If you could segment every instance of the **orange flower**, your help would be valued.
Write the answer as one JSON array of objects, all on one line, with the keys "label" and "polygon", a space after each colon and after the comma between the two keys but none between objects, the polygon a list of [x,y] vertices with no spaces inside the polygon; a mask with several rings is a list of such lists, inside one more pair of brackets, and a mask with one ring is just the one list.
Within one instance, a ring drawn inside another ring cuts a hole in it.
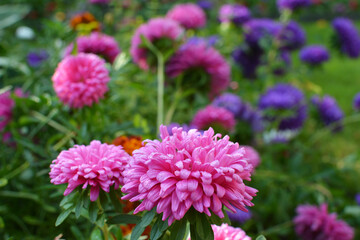
[{"label": "orange flower", "polygon": [[79,30],[86,28],[90,28],[90,31],[100,31],[100,24],[91,13],[87,12],[83,12],[85,13],[78,14],[73,17],[70,21],[70,26],[75,30]]},{"label": "orange flower", "polygon": [[142,142],[142,138],[139,136],[128,136],[130,137],[125,136],[121,136],[117,138],[111,143],[117,146],[121,145],[126,152],[130,155],[132,155],[132,152],[137,149],[141,148],[143,146]]}]

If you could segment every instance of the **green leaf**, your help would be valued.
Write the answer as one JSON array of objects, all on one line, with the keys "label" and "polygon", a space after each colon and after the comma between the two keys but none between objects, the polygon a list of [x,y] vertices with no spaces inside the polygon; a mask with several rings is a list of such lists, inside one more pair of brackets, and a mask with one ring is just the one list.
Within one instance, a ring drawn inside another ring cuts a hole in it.
[{"label": "green leaf", "polygon": [[69,215],[71,213],[72,209],[68,209],[66,210],[62,212],[61,212],[56,221],[55,226],[59,226]]},{"label": "green leaf", "polygon": [[80,198],[78,198],[75,208],[75,217],[78,218],[79,218],[79,217],[81,214],[81,210],[83,206],[83,203],[85,199],[83,199],[87,197],[88,196],[84,193],[88,192],[85,190],[83,190],[80,196]]},{"label": "green leaf", "polygon": [[13,24],[19,21],[30,11],[30,7],[26,5],[2,5],[4,6],[0,6],[0,30]]},{"label": "green leaf", "polygon": [[134,228],[131,235],[131,239],[129,240],[138,240],[141,235],[144,231],[147,226],[151,223],[156,214],[155,207],[152,210],[144,214],[144,215],[141,220]]},{"label": "green leaf", "polygon": [[97,203],[95,202],[91,202],[89,208],[89,217],[91,222],[94,223],[96,222],[98,211],[99,210],[97,206]]},{"label": "green leaf", "polygon": [[168,222],[167,220],[163,221],[159,215],[156,221],[151,230],[150,235],[150,239],[153,240],[157,240],[162,236],[164,232],[168,227]]},{"label": "green leaf", "polygon": [[90,236],[90,240],[101,240],[103,239],[101,230],[97,227],[92,231],[92,232]]},{"label": "green leaf", "polygon": [[257,237],[256,240],[266,240],[266,238],[262,235],[261,235]]},{"label": "green leaf", "polygon": [[202,239],[212,240],[214,239],[214,235],[213,231],[211,227],[211,224],[204,213],[197,213],[196,216],[196,229],[197,233],[201,238]]},{"label": "green leaf", "polygon": [[360,216],[360,206],[347,206],[346,208],[345,206],[344,212],[345,214],[350,215],[357,217]]},{"label": "green leaf", "polygon": [[0,178],[0,187],[3,187],[7,185],[8,181],[8,179],[4,178]]},{"label": "green leaf", "polygon": [[183,219],[179,221],[175,221],[172,225],[170,231],[170,239],[179,240],[184,240],[186,232],[187,226],[187,222],[185,218],[183,218]]},{"label": "green leaf", "polygon": [[134,215],[124,214],[114,215],[116,216],[109,218],[110,219],[106,222],[109,224],[137,224],[141,221],[141,217]]},{"label": "green leaf", "polygon": [[109,193],[110,199],[114,207],[117,212],[121,212],[122,210],[122,206],[119,199],[117,194],[113,187],[112,186]]}]

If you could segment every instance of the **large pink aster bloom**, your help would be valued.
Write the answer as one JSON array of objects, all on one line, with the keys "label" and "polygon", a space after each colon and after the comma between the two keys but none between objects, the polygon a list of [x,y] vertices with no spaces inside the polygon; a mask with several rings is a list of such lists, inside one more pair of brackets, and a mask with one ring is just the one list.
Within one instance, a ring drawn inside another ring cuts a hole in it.
[{"label": "large pink aster bloom", "polygon": [[177,5],[168,12],[166,16],[167,17],[178,22],[184,27],[187,29],[194,29],[203,27],[206,23],[206,17],[205,13],[202,8],[201,9],[198,5],[191,3],[188,3],[184,4],[179,4]]},{"label": "large pink aster bloom", "polygon": [[171,19],[167,18],[155,18],[150,20],[150,21],[146,23],[141,25],[136,31],[132,39],[131,44],[130,52],[135,63],[137,63],[141,68],[145,70],[149,69],[149,66],[147,62],[148,53],[150,50],[143,46],[141,46],[142,42],[141,36],[147,39],[151,42],[156,45],[156,41],[166,39],[172,41],[179,39],[183,33],[183,28],[179,24],[179,23]]},{"label": "large pink aster bloom", "polygon": [[244,180],[251,181],[251,166],[244,157],[244,150],[240,148],[238,144],[230,141],[228,136],[221,138],[220,134],[215,135],[212,127],[202,134],[195,129],[185,131],[181,128],[173,127],[171,137],[163,124],[160,128],[161,141],[155,140],[147,140],[145,146],[133,152],[133,157],[124,173],[124,184],[122,191],[127,194],[123,198],[133,202],[143,200],[141,204],[135,209],[134,213],[155,208],[158,214],[163,213],[163,221],[167,219],[170,226],[173,221],[182,219],[188,210],[192,207],[199,212],[211,216],[210,210],[221,218],[225,217],[222,211],[223,205],[235,212],[234,206],[246,212],[245,206],[253,206],[252,199],[256,194],[257,190],[244,184]]},{"label": "large pink aster bloom", "polygon": [[[81,36],[76,39],[77,47],[77,53],[92,53],[104,58],[107,62],[113,63],[118,54],[121,52],[119,48],[118,44],[114,38],[105,34],[97,32],[93,32],[88,36]],[[73,48],[73,42],[65,50],[65,56],[71,55]]]},{"label": "large pink aster bloom", "polygon": [[260,163],[261,161],[259,154],[253,147],[249,146],[240,146],[243,147],[245,150],[245,156],[248,160],[248,162],[252,165],[253,165],[254,170]]},{"label": "large pink aster bloom", "polygon": [[327,204],[323,204],[319,207],[310,205],[302,205],[298,206],[296,210],[298,215],[294,219],[295,229],[298,236],[305,240],[352,240],[354,237],[354,230],[345,222],[341,220],[337,220],[337,215],[334,213],[329,214],[327,208]]},{"label": "large pink aster bloom", "polygon": [[0,94],[0,131],[2,131],[10,121],[12,116],[12,108],[14,107],[15,103],[13,99],[11,97],[11,92],[9,91],[7,91]]},{"label": "large pink aster bloom", "polygon": [[100,188],[106,192],[110,192],[110,187],[114,185],[115,189],[119,188],[119,185],[123,185],[123,172],[127,163],[130,161],[131,157],[125,152],[121,146],[102,144],[100,141],[94,140],[88,146],[80,145],[75,145],[74,147],[60,153],[57,159],[53,160],[50,166],[51,170],[49,174],[51,179],[51,183],[55,184],[55,185],[68,183],[68,186],[64,193],[65,196],[69,194],[77,187],[81,185],[84,190],[89,185],[91,189],[90,194],[90,200],[95,201],[99,195]]},{"label": "large pink aster bloom", "polygon": [[192,121],[191,126],[200,130],[203,130],[209,128],[210,126],[213,127],[217,126],[229,132],[230,132],[234,129],[236,122],[233,113],[226,109],[221,107],[216,107],[212,105],[208,105],[207,107],[198,111],[195,115]]},{"label": "large pink aster bloom", "polygon": [[166,73],[169,77],[174,78],[185,72],[190,72],[196,70],[202,70],[209,75],[212,83],[209,83],[210,91],[210,96],[213,97],[219,94],[229,86],[230,80],[230,67],[224,58],[217,50],[212,47],[207,46],[207,43],[200,42],[195,44],[187,43],[176,52],[171,58],[166,65]]},{"label": "large pink aster bloom", "polygon": [[55,72],[52,78],[54,90],[62,102],[73,108],[81,108],[85,105],[90,107],[94,102],[97,103],[101,99],[108,90],[107,84],[110,80],[108,71],[105,65],[105,61],[96,55],[92,54],[81,53],[75,56],[70,55],[66,57],[59,63]]}]

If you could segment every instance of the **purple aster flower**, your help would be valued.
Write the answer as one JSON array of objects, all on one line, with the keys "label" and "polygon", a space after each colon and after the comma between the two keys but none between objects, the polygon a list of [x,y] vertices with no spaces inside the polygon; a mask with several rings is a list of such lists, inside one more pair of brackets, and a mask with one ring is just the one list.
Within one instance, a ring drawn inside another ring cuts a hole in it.
[{"label": "purple aster flower", "polygon": [[359,57],[360,53],[360,35],[352,21],[349,19],[340,17],[333,20],[332,25],[336,32],[337,36],[340,46],[342,52],[347,55],[351,58],[355,58]]},{"label": "purple aster flower", "polygon": [[294,21],[290,21],[287,25],[282,28],[278,36],[278,38],[280,41],[281,46],[279,47],[283,50],[295,50],[301,47],[305,44],[306,40],[306,36],[305,32],[301,27],[299,24]]},{"label": "purple aster flower", "polygon": [[236,24],[242,24],[249,20],[251,17],[251,13],[248,8],[242,5],[238,4],[225,4],[224,6],[223,4],[219,11],[219,18],[220,22],[232,22]]},{"label": "purple aster flower", "polygon": [[344,116],[343,112],[338,105],[336,101],[333,97],[326,95],[321,99],[319,96],[316,96],[312,97],[311,101],[316,108],[321,119],[323,123],[327,126],[331,124],[335,126],[333,130],[334,132],[338,131],[342,129],[342,120]]},{"label": "purple aster flower", "polygon": [[295,230],[298,236],[305,240],[352,240],[354,237],[354,229],[348,225],[345,221],[339,220],[338,221],[336,213],[328,213],[327,204],[323,204],[319,207],[311,205],[302,205],[298,206],[296,210],[297,214],[293,221],[295,225]]},{"label": "purple aster flower", "polygon": [[296,130],[300,129],[303,125],[306,119],[307,115],[307,108],[304,97],[303,93],[298,89],[290,84],[286,84],[280,83],[269,89],[262,95],[261,95],[258,103],[258,107],[262,110],[264,119],[270,123],[278,123],[278,130]]},{"label": "purple aster flower", "polygon": [[232,56],[234,60],[241,68],[244,77],[250,79],[256,79],[257,76],[256,71],[259,66],[260,66],[261,62],[262,51],[258,49],[248,49],[241,47],[239,47],[232,52]]},{"label": "purple aster flower", "polygon": [[208,46],[213,46],[218,42],[219,38],[219,36],[215,35],[205,38],[203,37],[192,37],[188,39],[186,43],[181,46],[182,48],[186,48],[188,46],[186,45],[196,44],[194,45],[204,44]]},{"label": "purple aster flower", "polygon": [[254,132],[258,132],[262,130],[261,118],[260,114],[256,110],[252,108],[250,104],[242,101],[241,98],[234,94],[229,93],[225,93],[215,98],[212,103],[213,106],[225,108],[233,114],[237,120],[243,121],[249,123],[251,127]]},{"label": "purple aster flower", "polygon": [[330,56],[328,51],[324,46],[320,45],[311,45],[303,48],[301,50],[299,54],[300,60],[311,65],[315,65],[313,66],[319,65],[329,60]]},{"label": "purple aster flower", "polygon": [[213,3],[211,1],[205,0],[199,0],[198,2],[197,0],[197,5],[202,8],[202,9],[207,10],[211,9],[213,7]]},{"label": "purple aster flower", "polygon": [[355,199],[358,205],[360,205],[360,193],[358,193],[357,195],[356,193]]},{"label": "purple aster flower", "polygon": [[356,94],[353,101],[353,106],[355,110],[359,111],[360,109],[360,92]]},{"label": "purple aster flower", "polygon": [[304,7],[311,5],[311,0],[277,0],[277,5],[280,10],[287,9],[294,10],[299,8]]},{"label": "purple aster flower", "polygon": [[267,19],[265,18],[263,19],[253,19],[244,24],[245,36],[245,40],[251,47],[260,48],[261,48],[260,44],[260,40],[264,38],[268,38],[271,42],[275,36],[279,34],[279,33],[282,28],[281,24],[271,19]]},{"label": "purple aster flower", "polygon": [[230,211],[227,211],[228,216],[231,221],[233,222],[237,222],[241,224],[242,224],[251,219],[252,215],[251,211],[245,212],[238,209],[237,208],[235,213],[234,213]]},{"label": "purple aster flower", "polygon": [[28,65],[35,68],[40,66],[44,60],[45,60],[49,57],[48,53],[44,50],[38,50],[40,51],[36,51],[30,52],[27,56],[27,61]]}]

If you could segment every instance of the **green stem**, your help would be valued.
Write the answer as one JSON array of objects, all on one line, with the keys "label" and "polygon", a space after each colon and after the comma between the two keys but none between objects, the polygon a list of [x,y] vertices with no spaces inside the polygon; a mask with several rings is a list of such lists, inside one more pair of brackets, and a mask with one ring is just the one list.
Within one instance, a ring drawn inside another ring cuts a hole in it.
[{"label": "green stem", "polygon": [[158,66],[157,70],[158,88],[157,86],[158,93],[157,100],[158,104],[157,109],[157,129],[159,129],[159,126],[164,123],[164,77],[165,79],[164,72],[164,59],[163,55],[159,52],[157,55]]},{"label": "green stem", "polygon": [[104,237],[104,240],[108,240],[109,238],[109,233],[108,226],[105,222],[104,225],[101,229],[103,233]]}]

